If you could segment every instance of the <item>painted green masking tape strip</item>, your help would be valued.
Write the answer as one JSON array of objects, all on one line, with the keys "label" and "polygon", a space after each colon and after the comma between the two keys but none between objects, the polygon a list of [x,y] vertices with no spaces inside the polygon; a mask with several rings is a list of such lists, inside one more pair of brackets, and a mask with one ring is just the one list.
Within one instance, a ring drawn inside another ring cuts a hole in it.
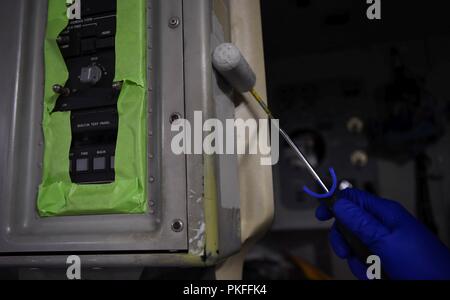
[{"label": "painted green masking tape strip", "polygon": [[139,214],[147,212],[147,187],[146,183],[147,165],[146,157],[147,145],[146,42],[146,0],[117,0],[116,68],[116,80],[124,82],[118,102],[119,126],[115,158],[115,168],[116,178],[114,184],[80,185],[72,183],[69,174],[69,155],[71,140],[70,112],[52,112],[58,96],[51,90],[54,84],[64,85],[68,77],[68,71],[55,39],[68,24],[66,13],[66,0],[49,0],[47,30],[45,44],[45,85],[44,114],[42,123],[45,141],[45,149],[43,169],[43,179],[39,189],[38,202],[38,211],[41,217],[104,214]]}]

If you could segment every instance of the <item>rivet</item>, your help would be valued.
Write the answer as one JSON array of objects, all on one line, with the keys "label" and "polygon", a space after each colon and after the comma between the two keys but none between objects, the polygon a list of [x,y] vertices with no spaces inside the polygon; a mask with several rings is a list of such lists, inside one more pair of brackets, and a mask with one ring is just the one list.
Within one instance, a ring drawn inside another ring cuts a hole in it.
[{"label": "rivet", "polygon": [[177,17],[173,17],[169,19],[169,27],[175,29],[173,28],[177,28],[180,24],[180,19]]},{"label": "rivet", "polygon": [[182,118],[180,114],[178,113],[174,113],[170,116],[169,120],[170,124],[172,124],[176,121]]},{"label": "rivet", "polygon": [[182,232],[184,228],[184,222],[179,219],[175,220],[174,220],[171,227],[172,231],[177,232]]}]

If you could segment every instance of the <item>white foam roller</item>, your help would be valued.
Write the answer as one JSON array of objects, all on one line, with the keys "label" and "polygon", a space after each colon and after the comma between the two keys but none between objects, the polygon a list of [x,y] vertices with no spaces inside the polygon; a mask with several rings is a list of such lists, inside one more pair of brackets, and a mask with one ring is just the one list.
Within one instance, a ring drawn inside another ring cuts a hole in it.
[{"label": "white foam roller", "polygon": [[214,67],[228,82],[236,91],[243,93],[251,91],[254,87],[256,83],[256,76],[250,66],[237,47],[230,43],[224,43],[216,48],[213,55],[213,63]]}]

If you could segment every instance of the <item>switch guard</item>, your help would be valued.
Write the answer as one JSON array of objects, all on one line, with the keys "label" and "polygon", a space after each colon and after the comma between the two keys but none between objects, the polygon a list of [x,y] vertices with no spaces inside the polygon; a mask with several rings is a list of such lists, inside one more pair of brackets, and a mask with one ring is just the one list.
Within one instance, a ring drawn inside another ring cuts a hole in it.
[{"label": "switch guard", "polygon": [[[43,177],[38,196],[38,213],[42,217],[102,214],[141,214],[147,212],[147,164],[146,155],[147,145],[146,42],[146,0],[117,0],[116,34],[115,41],[115,73],[114,82],[124,82],[117,100],[117,106],[114,102],[85,110],[77,104],[69,109],[59,106],[58,95],[53,92],[52,88],[56,83],[66,87],[69,79],[69,72],[56,40],[68,24],[65,1],[57,0],[49,0],[47,32],[45,43],[45,85],[43,127],[45,142]],[[117,127],[116,145],[105,146],[101,149],[93,145],[85,145],[97,155],[70,160],[72,139],[87,132],[98,132],[100,137],[104,137],[103,133],[114,132],[114,126]],[[77,184],[69,174],[77,169],[97,172],[114,169],[116,175],[101,185],[95,176],[87,181],[94,184]],[[100,74],[98,67],[84,71],[82,84],[95,85],[105,80],[105,74]],[[82,122],[92,117],[88,113],[93,113],[93,108],[98,122]],[[75,92],[71,101],[79,103]],[[71,109],[80,111],[72,116]],[[111,45],[111,41],[103,41],[105,45]],[[73,117],[80,121],[74,121]],[[99,95],[103,92],[98,90]]]}]

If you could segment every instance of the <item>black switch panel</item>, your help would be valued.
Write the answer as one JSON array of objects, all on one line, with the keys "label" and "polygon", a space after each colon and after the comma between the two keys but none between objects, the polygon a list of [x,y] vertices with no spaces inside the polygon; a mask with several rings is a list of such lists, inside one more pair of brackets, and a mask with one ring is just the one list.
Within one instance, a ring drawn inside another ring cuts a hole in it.
[{"label": "black switch panel", "polygon": [[70,20],[68,25],[58,37],[57,42],[68,69],[69,77],[64,87],[65,93],[60,95],[55,106],[54,112],[71,111],[71,119],[72,139],[70,153],[70,175],[73,182],[78,184],[109,183],[115,181],[114,163],[118,129],[118,118],[117,105],[121,84],[113,82],[115,75],[115,57],[116,13],[116,0],[81,0],[81,19]]}]

